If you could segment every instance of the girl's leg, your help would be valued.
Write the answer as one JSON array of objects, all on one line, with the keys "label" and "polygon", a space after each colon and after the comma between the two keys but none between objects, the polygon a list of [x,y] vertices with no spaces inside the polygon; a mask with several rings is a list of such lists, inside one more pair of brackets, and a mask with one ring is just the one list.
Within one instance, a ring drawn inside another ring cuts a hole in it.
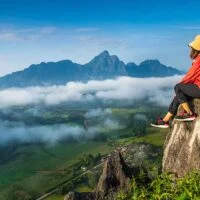
[{"label": "girl's leg", "polygon": [[[190,114],[192,114],[192,112],[190,108],[188,103],[186,102],[184,103],[181,104],[181,105],[186,112]],[[167,112],[167,113],[163,119],[164,122],[167,122],[171,120],[172,117],[173,119],[174,114],[170,113],[172,112]]]},{"label": "girl's leg", "polygon": [[[165,128],[169,127],[169,122],[171,118],[176,115],[179,105],[181,105],[185,111],[189,114],[190,121],[196,118],[191,115],[193,114],[187,102],[192,98],[200,98],[200,88],[198,88],[198,86],[194,84],[185,84],[179,83],[174,87],[176,95],[170,105],[167,114],[162,119],[158,119],[155,123],[151,123],[151,126],[163,128]],[[193,119],[191,118],[192,116],[193,118]]]},{"label": "girl's leg", "polygon": [[163,119],[164,123],[165,122],[171,121],[169,120],[175,115],[169,112],[167,112],[167,113]]},{"label": "girl's leg", "polygon": [[174,88],[176,95],[178,99],[177,99],[178,101],[186,112],[189,114],[192,114],[193,113],[189,106],[188,101],[189,100],[193,99],[194,98],[200,98],[200,89],[197,85],[193,84],[185,84],[179,83],[177,84],[176,84]]},{"label": "girl's leg", "polygon": [[165,116],[165,117],[161,119],[157,119],[155,122],[151,123],[151,126],[156,127],[163,128],[167,128],[169,127],[169,123],[168,123],[171,118],[173,117],[174,113],[176,113],[177,110],[179,105],[178,100],[177,96],[176,98],[175,96],[169,107],[169,111],[168,112]]},{"label": "girl's leg", "polygon": [[[175,96],[169,107],[167,114],[163,117],[163,121],[166,122],[170,121],[174,116],[175,115],[176,115],[178,108],[180,104],[179,102],[179,98],[176,96]],[[192,112],[190,108],[188,103],[186,102],[182,103],[181,105],[186,112],[190,114],[192,114]]]},{"label": "girl's leg", "polygon": [[166,122],[170,121],[171,117],[172,119],[174,115],[176,115],[178,108],[180,104],[178,100],[178,98],[179,97],[175,96],[168,109],[168,110],[167,114],[163,117],[163,121]]},{"label": "girl's leg", "polygon": [[189,114],[193,114],[193,113],[190,108],[188,103],[186,102],[182,103],[181,105],[185,111]]},{"label": "girl's leg", "polygon": [[175,117],[175,120],[182,121],[193,121],[196,117],[197,116],[196,114],[192,112],[188,103],[189,100],[196,98],[200,98],[200,89],[197,85],[193,84],[185,84],[179,83],[174,87],[178,103],[183,107],[184,111],[186,111],[187,114],[180,115]]}]

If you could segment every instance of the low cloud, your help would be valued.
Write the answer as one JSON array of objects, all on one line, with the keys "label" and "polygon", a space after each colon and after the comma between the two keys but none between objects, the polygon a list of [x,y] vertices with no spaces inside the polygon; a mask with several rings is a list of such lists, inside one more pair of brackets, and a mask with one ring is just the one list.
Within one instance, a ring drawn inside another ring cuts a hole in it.
[{"label": "low cloud", "polygon": [[[75,103],[79,102],[85,103],[89,103],[101,100],[106,103],[112,101],[119,101],[123,103],[138,101],[142,100],[157,105],[168,106],[174,95],[173,87],[183,76],[172,76],[174,77],[158,78],[142,78],[120,77],[116,79],[112,79],[100,81],[88,81],[87,83],[77,82],[71,82],[62,86],[40,87],[12,88],[0,90],[0,96],[1,102],[0,106],[1,112],[11,115],[21,115],[21,113],[15,112],[12,108],[12,106],[25,106],[32,105],[26,109],[25,114],[32,116],[41,116],[42,110],[39,108],[44,108],[45,105],[57,105],[61,103]],[[28,126],[22,122],[8,121],[0,120],[0,144],[4,144],[14,140],[14,141],[25,142],[32,142],[39,141],[51,144],[71,136],[78,139],[82,136],[85,138],[91,138],[102,131],[102,129],[117,129],[124,125],[112,117],[112,110],[108,108],[107,109],[101,108],[94,109],[91,109],[84,114],[85,119],[90,121],[91,118],[99,117],[98,124],[92,124],[88,123],[87,128],[80,125],[61,124],[41,125]],[[137,114],[134,116],[136,120],[147,120],[146,116],[141,114]]]},{"label": "low cloud", "polygon": [[118,122],[108,118],[108,120],[107,118],[104,122],[104,127],[111,129],[116,129],[120,128],[120,126]]},{"label": "low cloud", "polygon": [[[176,83],[183,77],[181,76],[171,76],[173,77],[159,78],[142,78],[120,77],[116,79],[111,79],[100,81],[88,81],[87,83],[77,82],[70,82],[62,86],[40,87],[14,88],[5,89],[0,91],[0,97],[1,101],[0,108],[7,108],[12,106],[16,106],[34,104],[38,104],[42,103],[46,105],[55,105],[66,102],[89,102],[97,100],[101,100],[105,102],[109,102],[110,100],[117,101],[130,101],[146,99],[147,102],[153,103],[157,105],[167,106],[171,101],[174,94],[173,88]],[[92,113],[87,114],[92,116]],[[95,112],[101,112],[100,110]]]},{"label": "low cloud", "polygon": [[97,130],[92,129],[88,131],[85,130],[82,126],[74,125],[74,126],[63,124],[44,125],[36,126],[28,126],[22,123],[16,122],[4,121],[0,121],[0,145],[5,144],[9,142],[14,140],[15,141],[24,143],[25,142],[43,142],[47,143],[52,144],[70,136],[74,137],[74,138],[78,139],[78,136],[82,135],[86,138],[92,137],[96,132]]},{"label": "low cloud", "polygon": [[138,120],[147,121],[148,121],[148,117],[147,119],[146,115],[142,114],[136,114],[135,116],[134,114],[134,119]]},{"label": "low cloud", "polygon": [[0,121],[0,145],[9,143],[9,142],[13,141],[21,143],[24,143],[41,142],[49,144],[53,144],[69,137],[73,137],[74,139],[78,140],[81,138],[89,139],[94,137],[97,133],[101,132],[101,130],[105,128],[112,129],[116,129],[120,127],[118,122],[114,120],[108,118],[98,124],[99,125],[88,127],[86,130],[83,126],[77,125],[60,124],[42,125],[38,125],[30,126],[26,125],[22,122],[5,121],[1,120]]},{"label": "low cloud", "polygon": [[112,110],[108,108],[106,109],[98,108],[96,109],[92,109],[87,112],[86,112],[85,116],[86,118],[90,118],[99,116],[103,116],[107,114],[111,114],[112,112]]}]

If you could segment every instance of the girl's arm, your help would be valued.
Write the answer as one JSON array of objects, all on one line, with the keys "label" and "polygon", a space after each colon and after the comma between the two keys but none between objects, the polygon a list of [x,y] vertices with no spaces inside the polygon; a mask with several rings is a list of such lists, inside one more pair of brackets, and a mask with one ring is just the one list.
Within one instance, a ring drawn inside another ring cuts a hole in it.
[{"label": "girl's arm", "polygon": [[197,77],[198,76],[199,76],[198,70],[200,70],[200,68],[199,63],[193,63],[193,64],[189,70],[180,82],[181,83],[185,83],[183,84],[189,83],[193,83]]}]

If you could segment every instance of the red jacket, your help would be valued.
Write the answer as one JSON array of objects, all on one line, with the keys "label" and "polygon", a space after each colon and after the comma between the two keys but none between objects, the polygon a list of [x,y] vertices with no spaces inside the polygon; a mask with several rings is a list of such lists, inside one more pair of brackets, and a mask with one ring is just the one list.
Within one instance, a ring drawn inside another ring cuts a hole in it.
[{"label": "red jacket", "polygon": [[196,59],[193,61],[192,65],[189,70],[180,82],[181,83],[185,83],[183,84],[189,83],[196,84],[200,89],[200,55],[198,55]]}]

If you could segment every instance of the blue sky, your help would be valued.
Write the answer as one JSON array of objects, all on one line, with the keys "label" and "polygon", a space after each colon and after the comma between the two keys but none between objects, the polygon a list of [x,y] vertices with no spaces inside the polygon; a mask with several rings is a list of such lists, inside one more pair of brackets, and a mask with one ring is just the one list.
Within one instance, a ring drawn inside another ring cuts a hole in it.
[{"label": "blue sky", "polygon": [[48,0],[22,1],[0,1],[0,76],[15,71],[28,67],[30,64],[51,61],[56,61],[64,59],[68,59],[83,64],[90,60],[105,49],[109,51],[111,55],[115,54],[126,63],[132,61],[138,64],[145,59],[158,59],[164,64],[186,70],[190,67],[191,61],[188,56],[189,51],[187,44],[198,34],[200,34],[200,17],[199,15],[200,1],[193,0],[192,2],[175,0],[163,1],[154,0],[150,1],[144,1],[134,0],[130,1],[112,0],[106,0],[97,1],[93,0],[55,1]]}]

